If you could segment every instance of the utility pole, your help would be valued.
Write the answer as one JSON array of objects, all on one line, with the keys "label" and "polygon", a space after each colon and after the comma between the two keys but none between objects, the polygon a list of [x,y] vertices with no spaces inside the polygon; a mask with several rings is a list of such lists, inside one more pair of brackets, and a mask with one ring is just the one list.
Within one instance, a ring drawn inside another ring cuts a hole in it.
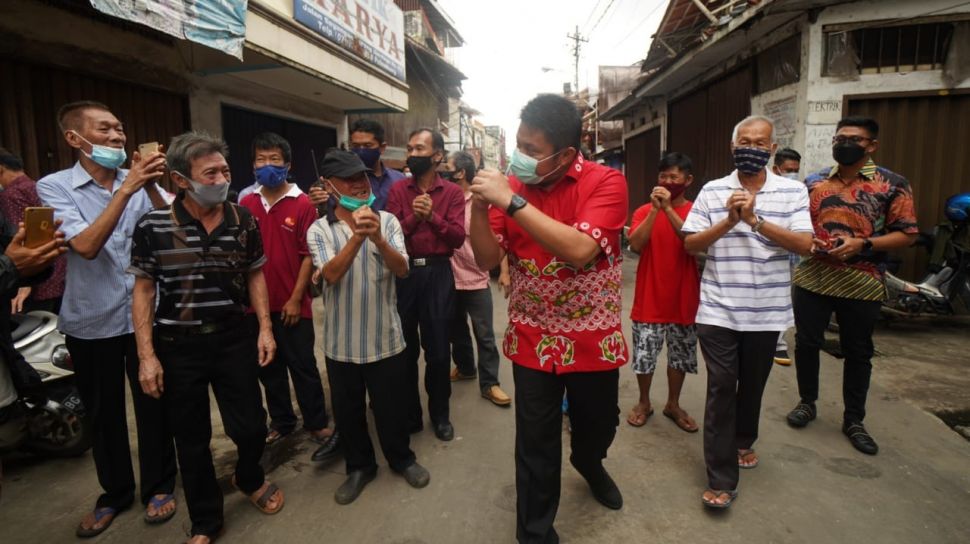
[{"label": "utility pole", "polygon": [[573,91],[576,96],[580,95],[578,86],[579,74],[578,75],[581,43],[588,43],[588,38],[584,38],[579,32],[578,26],[576,24],[574,34],[567,34],[567,38],[568,38],[574,41],[573,47],[574,65],[574,87]]}]

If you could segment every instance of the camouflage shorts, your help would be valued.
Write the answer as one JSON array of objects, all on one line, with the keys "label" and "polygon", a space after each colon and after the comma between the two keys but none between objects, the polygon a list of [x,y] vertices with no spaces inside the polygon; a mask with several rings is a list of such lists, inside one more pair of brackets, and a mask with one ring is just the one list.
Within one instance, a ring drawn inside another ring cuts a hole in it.
[{"label": "camouflage shorts", "polygon": [[668,367],[687,373],[696,374],[698,370],[696,325],[685,325],[665,323],[644,323],[634,321],[632,325],[634,351],[632,367],[636,374],[652,374],[655,369],[659,355],[666,339]]}]

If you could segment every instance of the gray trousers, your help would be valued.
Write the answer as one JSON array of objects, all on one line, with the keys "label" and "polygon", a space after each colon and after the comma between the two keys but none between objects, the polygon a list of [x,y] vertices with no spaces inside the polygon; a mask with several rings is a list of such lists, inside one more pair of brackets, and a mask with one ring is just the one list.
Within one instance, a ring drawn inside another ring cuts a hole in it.
[{"label": "gray trousers", "polygon": [[478,372],[480,388],[484,391],[494,385],[498,385],[499,354],[496,345],[493,323],[493,309],[491,291],[487,288],[476,290],[456,290],[454,309],[455,309],[450,338],[452,351],[452,357],[460,373],[464,375],[475,375],[475,360],[468,325],[468,318],[470,318],[478,355]]},{"label": "gray trousers", "polygon": [[716,326],[698,324],[698,339],[706,365],[708,382],[704,424],[704,453],[710,489],[733,490],[737,488],[739,477],[737,450],[751,448],[758,436],[762,396],[773,362],[773,358],[779,331],[742,332]]}]

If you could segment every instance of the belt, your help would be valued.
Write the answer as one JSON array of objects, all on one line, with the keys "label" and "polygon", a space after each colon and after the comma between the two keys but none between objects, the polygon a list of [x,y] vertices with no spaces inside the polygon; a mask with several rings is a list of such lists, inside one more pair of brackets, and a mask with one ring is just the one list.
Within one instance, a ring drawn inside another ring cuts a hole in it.
[{"label": "belt", "polygon": [[450,264],[450,256],[436,255],[410,259],[410,265],[413,267],[422,267],[434,264]]},{"label": "belt", "polygon": [[192,336],[212,334],[242,327],[244,320],[242,317],[237,319],[228,319],[220,322],[210,323],[199,325],[157,325],[158,332],[162,334],[176,336]]}]

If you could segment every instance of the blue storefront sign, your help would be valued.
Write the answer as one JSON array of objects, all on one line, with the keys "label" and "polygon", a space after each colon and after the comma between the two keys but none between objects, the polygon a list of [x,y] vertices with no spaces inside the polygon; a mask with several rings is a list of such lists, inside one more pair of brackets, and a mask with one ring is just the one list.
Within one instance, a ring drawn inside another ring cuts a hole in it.
[{"label": "blue storefront sign", "polygon": [[294,16],[297,21],[329,40],[400,80],[405,81],[404,19],[402,10],[390,0],[294,0]]}]

